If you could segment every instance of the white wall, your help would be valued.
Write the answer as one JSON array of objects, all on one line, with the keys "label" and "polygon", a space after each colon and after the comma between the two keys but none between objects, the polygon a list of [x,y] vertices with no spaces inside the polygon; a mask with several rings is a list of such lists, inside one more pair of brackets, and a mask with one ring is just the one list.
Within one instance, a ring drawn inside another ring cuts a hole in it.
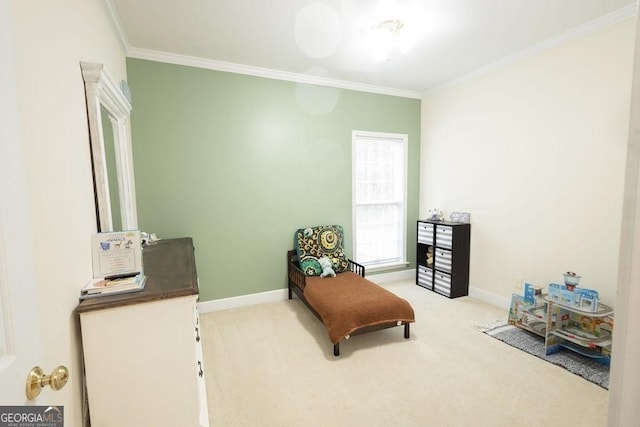
[{"label": "white wall", "polygon": [[635,19],[626,20],[543,52],[458,86],[426,96],[422,104],[421,186],[420,217],[426,217],[429,207],[437,207],[446,211],[470,211],[472,222],[470,287],[478,295],[505,305],[519,279],[542,286],[562,282],[562,272],[572,270],[583,276],[581,286],[597,289],[605,303],[614,305],[617,274],[634,41]]},{"label": "white wall", "polygon": [[70,383],[59,392],[45,391],[49,396],[43,404],[59,404],[65,407],[65,425],[81,426],[81,368],[78,324],[74,310],[78,302],[79,289],[91,278],[90,235],[96,231],[96,225],[84,87],[79,61],[103,62],[116,80],[126,77],[126,70],[124,50],[114,32],[100,0],[39,0],[10,2],[17,79],[16,86],[19,107],[20,127],[27,166],[27,182],[38,288],[39,304],[35,309],[40,317],[45,360],[39,362],[47,374],[61,363],[70,368]]},{"label": "white wall", "polygon": [[640,399],[640,336],[637,332],[637,310],[640,305],[640,290],[637,285],[640,281],[640,208],[638,202],[640,198],[640,28],[636,28],[635,61],[631,110],[624,193],[617,300],[615,318],[614,342],[612,359],[608,421],[608,426],[629,426],[638,424],[637,403]]}]

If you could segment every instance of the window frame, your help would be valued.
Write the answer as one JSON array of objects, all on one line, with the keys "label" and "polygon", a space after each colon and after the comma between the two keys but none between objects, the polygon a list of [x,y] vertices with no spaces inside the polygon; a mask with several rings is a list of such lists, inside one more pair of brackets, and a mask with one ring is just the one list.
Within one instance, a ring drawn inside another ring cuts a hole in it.
[{"label": "window frame", "polygon": [[409,146],[408,134],[354,130],[353,129],[352,134],[352,228],[353,231],[352,236],[353,258],[358,262],[362,262],[358,260],[358,248],[357,244],[358,238],[357,215],[357,209],[358,205],[357,201],[356,164],[357,160],[356,151],[356,144],[360,138],[392,140],[400,140],[402,148],[402,159],[403,175],[401,179],[402,188],[401,193],[402,199],[401,218],[399,226],[400,230],[401,252],[399,260],[391,262],[381,263],[363,262],[368,271],[382,270],[406,267],[409,263],[407,260],[407,232],[408,210],[408,158]]}]

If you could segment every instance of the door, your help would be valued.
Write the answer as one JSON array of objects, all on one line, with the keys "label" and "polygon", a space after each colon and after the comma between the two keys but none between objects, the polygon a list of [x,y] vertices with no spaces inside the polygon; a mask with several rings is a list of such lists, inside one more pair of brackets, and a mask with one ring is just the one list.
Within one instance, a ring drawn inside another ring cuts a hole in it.
[{"label": "door", "polygon": [[0,0],[0,85],[0,354],[0,405],[23,405],[27,403],[25,391],[26,378],[30,369],[45,360],[40,346],[41,338],[38,330],[37,289],[34,277],[34,260],[31,247],[32,241],[24,155],[21,141],[17,100],[11,24],[8,0]]}]

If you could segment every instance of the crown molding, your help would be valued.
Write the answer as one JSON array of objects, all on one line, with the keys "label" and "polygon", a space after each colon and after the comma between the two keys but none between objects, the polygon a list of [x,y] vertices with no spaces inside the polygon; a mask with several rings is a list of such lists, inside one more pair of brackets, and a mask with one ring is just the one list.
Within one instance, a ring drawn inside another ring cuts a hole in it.
[{"label": "crown molding", "polygon": [[337,88],[372,93],[416,99],[421,99],[424,94],[419,91],[413,91],[342,80],[328,78],[304,74],[287,72],[278,70],[220,61],[141,48],[131,46],[112,0],[100,0],[128,57],[213,70],[247,75],[306,84]]},{"label": "crown molding", "polygon": [[445,90],[453,88],[552,48],[559,46],[571,40],[594,32],[636,15],[638,11],[638,4],[634,3],[557,35],[482,67],[436,86],[426,91],[414,91],[322,77],[227,62],[134,47],[130,45],[116,10],[111,0],[101,0],[106,11],[125,51],[129,57],[173,64],[260,77],[328,87],[416,99],[421,99]]},{"label": "crown molding", "polygon": [[569,41],[592,33],[636,15],[638,11],[638,5],[634,3],[595,19],[538,43],[494,62],[441,84],[430,89],[423,93],[423,97],[435,94],[461,85],[493,72],[497,71],[534,55],[561,45]]},{"label": "crown molding", "polygon": [[108,16],[112,26],[125,52],[127,52],[130,48],[129,42],[115,7],[113,4],[112,0],[101,0],[102,5],[106,12]]},{"label": "crown molding", "polygon": [[133,58],[213,70],[240,74],[299,83],[344,89],[365,92],[408,98],[420,99],[424,96],[421,92],[400,89],[342,80],[328,78],[304,74],[288,72],[272,69],[239,64],[208,59],[153,50],[130,47],[127,52],[127,56]]}]

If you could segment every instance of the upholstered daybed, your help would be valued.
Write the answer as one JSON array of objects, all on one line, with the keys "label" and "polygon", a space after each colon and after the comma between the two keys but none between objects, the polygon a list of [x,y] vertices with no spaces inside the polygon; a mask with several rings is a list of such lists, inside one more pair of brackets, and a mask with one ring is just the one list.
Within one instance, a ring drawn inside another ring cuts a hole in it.
[{"label": "upholstered daybed", "polygon": [[[414,311],[408,302],[365,278],[365,267],[345,257],[342,242],[343,236],[342,227],[333,225],[298,229],[294,242],[296,249],[287,252],[288,280],[288,297],[292,300],[294,292],[323,323],[334,346],[334,355],[339,356],[340,341],[354,335],[404,325],[404,337],[408,339],[410,335],[410,323],[415,321]],[[336,274],[335,277],[319,277],[323,273],[317,260],[324,256],[328,257]]]}]

